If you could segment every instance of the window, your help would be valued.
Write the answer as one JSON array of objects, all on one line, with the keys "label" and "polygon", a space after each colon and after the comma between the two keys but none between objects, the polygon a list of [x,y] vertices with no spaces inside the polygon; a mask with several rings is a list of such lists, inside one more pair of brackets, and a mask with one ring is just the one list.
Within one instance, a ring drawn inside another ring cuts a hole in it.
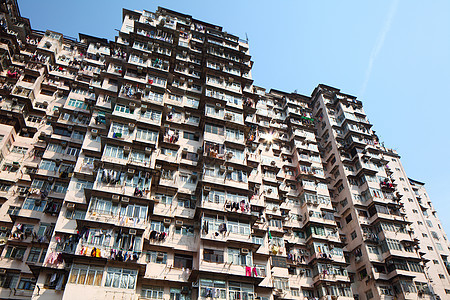
[{"label": "window", "polygon": [[289,280],[286,278],[280,278],[274,277],[273,282],[273,286],[275,289],[288,290],[289,288]]},{"label": "window", "polygon": [[42,121],[42,117],[34,116],[31,115],[26,119],[30,122],[36,123],[40,123]]},{"label": "window", "polygon": [[47,203],[47,201],[27,198],[24,202],[23,207],[21,208],[28,210],[40,211],[41,212],[43,211]]},{"label": "window", "polygon": [[182,293],[182,290],[178,288],[171,288],[170,291],[170,300],[189,300],[191,299],[190,295],[190,291],[188,294]]},{"label": "window", "polygon": [[221,263],[225,262],[224,261],[224,251],[220,250],[216,250],[204,249],[203,254],[203,259],[208,262]]},{"label": "window", "polygon": [[345,217],[345,218],[347,224],[351,222],[352,221],[352,217],[351,213]]},{"label": "window", "polygon": [[292,297],[300,297],[300,290],[298,289],[291,288],[291,293]]},{"label": "window", "polygon": [[155,286],[142,286],[141,295],[141,297],[149,299],[163,299],[164,293],[164,288]]},{"label": "window", "polygon": [[68,186],[67,185],[63,183],[58,183],[58,182],[54,184],[52,188],[52,191],[56,193],[66,193],[67,191]]},{"label": "window", "polygon": [[356,230],[355,232],[354,230],[351,234],[352,241],[353,240],[357,237],[357,235]]},{"label": "window", "polygon": [[125,137],[123,136],[128,136],[129,134],[128,126],[124,124],[113,122],[111,126],[111,132],[113,133],[113,137],[118,138]]},{"label": "window", "polygon": [[150,228],[151,231],[164,232],[168,233],[169,229],[169,228],[164,226],[162,221],[153,221],[155,220],[151,221]]},{"label": "window", "polygon": [[192,140],[195,141],[199,141],[199,136],[200,135],[196,134],[190,132],[184,131],[183,134],[183,138],[186,139]]},{"label": "window", "polygon": [[377,246],[368,245],[367,248],[368,246],[368,252],[373,254],[377,254],[377,255],[379,254],[379,250]]},{"label": "window", "polygon": [[102,281],[103,275],[103,267],[97,267],[85,265],[73,265],[69,278],[68,282],[73,284],[92,285],[96,286],[100,286]]},{"label": "window", "polygon": [[145,112],[142,112],[141,110],[141,117],[144,118],[150,119],[154,121],[158,122],[162,119],[161,118],[162,113],[159,111],[149,109]]},{"label": "window", "polygon": [[8,215],[13,215],[13,216],[18,214],[21,208],[16,206],[9,206],[9,208],[7,212]]},{"label": "window", "polygon": [[153,263],[162,264],[166,264],[167,260],[167,253],[163,252],[153,251],[148,251],[147,254],[147,263]]},{"label": "window", "polygon": [[432,228],[433,227],[433,223],[429,220],[426,220],[426,222],[428,226],[428,227]]},{"label": "window", "polygon": [[85,219],[86,211],[79,210],[75,210],[71,211],[72,210],[66,210],[66,216],[64,216],[68,219],[79,220],[83,220]]},{"label": "window", "polygon": [[167,204],[172,204],[173,196],[162,194],[157,194],[154,196],[159,197],[160,201],[159,202],[160,204],[164,204],[169,205]]},{"label": "window", "polygon": [[439,240],[439,236],[436,232],[432,231],[431,230],[431,234],[434,239]]},{"label": "window", "polygon": [[272,256],[272,267],[274,267],[287,268],[287,261],[285,257],[277,256]]},{"label": "window", "polygon": [[145,140],[147,141],[156,142],[158,137],[158,132],[151,131],[146,129],[139,128],[137,129],[136,138],[139,139]]},{"label": "window", "polygon": [[15,259],[20,260],[22,260],[24,255],[27,248],[26,247],[22,247],[8,246],[8,247],[5,254],[5,258]]},{"label": "window", "polygon": [[0,279],[1,287],[5,288],[9,288],[11,289],[16,288],[17,284],[19,280],[19,274],[9,273],[4,276],[0,277]]},{"label": "window", "polygon": [[370,290],[365,293],[366,295],[366,299],[368,300],[373,299],[374,295],[373,297],[373,293],[372,290]]},{"label": "window", "polygon": [[173,267],[176,268],[185,268],[192,269],[193,260],[192,256],[185,255],[179,254],[175,254],[174,257],[174,262]]},{"label": "window", "polygon": [[443,274],[439,274],[439,278],[441,279],[445,279],[445,276]]},{"label": "window", "polygon": [[227,223],[227,227],[229,232],[237,234],[246,235],[250,235],[251,231],[251,225],[248,223],[244,223],[240,221],[233,221],[229,220]]},{"label": "window", "polygon": [[106,156],[121,159],[126,159],[128,155],[125,156],[124,154],[123,147],[118,146],[106,145],[105,148],[104,152],[104,156]]},{"label": "window", "polygon": [[137,276],[137,271],[133,270],[118,268],[108,268],[106,275],[105,287],[109,287],[125,289],[135,289],[136,282]]},{"label": "window", "polygon": [[68,147],[67,148],[66,154],[72,156],[78,156],[80,151],[80,149],[71,147],[70,146]]},{"label": "window", "polygon": [[186,236],[194,236],[194,227],[192,226],[180,226],[182,227],[177,227],[175,228],[175,232],[176,234],[180,234]]},{"label": "window", "polygon": [[33,290],[35,286],[36,280],[35,278],[21,278],[17,287],[17,289],[26,290]]},{"label": "window", "polygon": [[28,150],[28,148],[27,147],[13,146],[13,148],[11,150],[12,153],[16,153],[20,154],[25,155]]},{"label": "window", "polygon": [[78,108],[87,109],[88,107],[88,106],[84,101],[77,99],[69,99],[68,104],[68,106],[70,106]]},{"label": "window", "polygon": [[228,249],[228,262],[237,265],[248,266],[252,266],[252,256],[251,252],[245,253],[241,252],[241,249],[229,248]]},{"label": "window", "polygon": [[41,160],[41,162],[39,166],[39,169],[50,171],[55,171],[56,169],[56,163],[54,161],[46,160]]},{"label": "window", "polygon": [[115,108],[115,112],[116,111],[129,114],[130,112],[130,111],[129,107],[121,104],[116,104]]}]

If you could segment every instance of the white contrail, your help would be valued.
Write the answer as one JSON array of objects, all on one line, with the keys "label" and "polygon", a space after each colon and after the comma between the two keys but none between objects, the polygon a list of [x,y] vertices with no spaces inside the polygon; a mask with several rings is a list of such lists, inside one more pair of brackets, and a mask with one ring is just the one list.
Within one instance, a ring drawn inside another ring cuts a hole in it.
[{"label": "white contrail", "polygon": [[386,37],[391,27],[392,21],[395,15],[399,1],[400,0],[394,0],[391,5],[388,14],[387,18],[383,27],[380,33],[376,43],[373,48],[370,57],[363,84],[360,93],[360,97],[363,97],[369,81],[372,71],[375,60],[382,48]]}]

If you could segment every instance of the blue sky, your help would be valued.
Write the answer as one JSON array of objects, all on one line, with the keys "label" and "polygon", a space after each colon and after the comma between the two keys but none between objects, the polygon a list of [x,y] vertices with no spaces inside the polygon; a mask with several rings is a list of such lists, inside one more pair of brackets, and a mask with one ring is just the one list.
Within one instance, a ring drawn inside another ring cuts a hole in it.
[{"label": "blue sky", "polygon": [[417,1],[413,0],[375,1],[305,1],[293,0],[265,1],[234,1],[163,0],[151,1],[94,1],[18,0],[22,15],[30,18],[33,29],[51,29],[76,38],[80,32],[113,40],[121,24],[122,8],[154,11],[159,6],[190,14],[195,18],[223,26],[224,30],[244,38],[248,35],[251,54],[254,60],[253,77],[257,85],[291,92],[295,90],[309,96],[317,84],[322,83],[337,87],[346,93],[356,95],[363,101],[366,112],[377,133],[386,146],[398,151],[409,177],[424,182],[445,229],[450,235],[450,190],[445,189],[450,182],[450,161],[448,157],[450,145],[450,127],[447,119],[450,111],[450,102],[445,92],[450,82],[450,1]]}]

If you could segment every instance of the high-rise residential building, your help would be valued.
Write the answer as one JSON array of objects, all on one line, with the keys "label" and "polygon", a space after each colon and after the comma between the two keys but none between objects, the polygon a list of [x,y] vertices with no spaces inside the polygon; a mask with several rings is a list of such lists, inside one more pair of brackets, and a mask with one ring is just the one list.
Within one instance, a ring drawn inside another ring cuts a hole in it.
[{"label": "high-rise residential building", "polygon": [[332,87],[319,85],[310,96],[254,86],[251,74],[252,63],[248,43],[216,26],[161,7],[156,12],[123,10],[123,24],[114,42],[80,33],[79,40],[55,32],[32,30],[29,20],[21,16],[16,0],[1,0],[0,9],[0,299],[154,299],[179,300],[202,299],[235,300],[317,299],[325,300],[376,299],[450,299],[450,245],[422,182],[408,178],[401,164],[399,155],[381,144],[363,110],[361,101]]}]

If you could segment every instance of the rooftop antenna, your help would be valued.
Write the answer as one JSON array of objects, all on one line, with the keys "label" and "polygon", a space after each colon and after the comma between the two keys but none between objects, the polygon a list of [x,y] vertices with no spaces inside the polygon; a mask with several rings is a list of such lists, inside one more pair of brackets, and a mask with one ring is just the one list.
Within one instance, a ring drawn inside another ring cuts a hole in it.
[{"label": "rooftop antenna", "polygon": [[248,44],[248,39],[249,41],[247,33],[245,33],[246,37],[246,41]]}]

